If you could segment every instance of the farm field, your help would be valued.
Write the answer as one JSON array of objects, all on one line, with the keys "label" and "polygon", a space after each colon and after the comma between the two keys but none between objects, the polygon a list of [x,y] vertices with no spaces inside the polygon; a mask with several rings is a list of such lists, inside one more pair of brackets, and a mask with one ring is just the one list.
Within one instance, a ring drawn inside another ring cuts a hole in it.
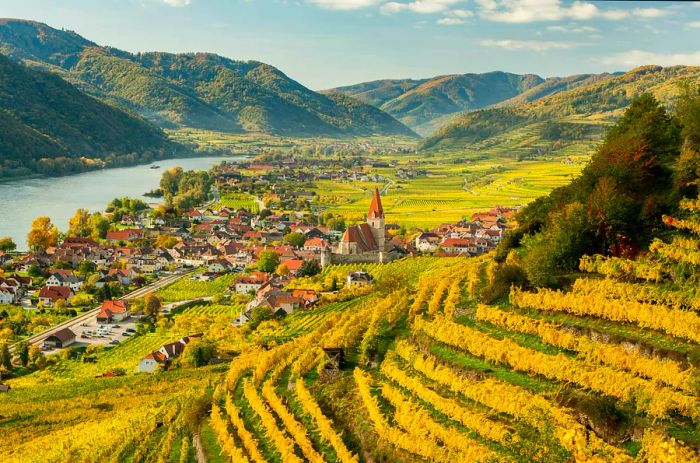
[{"label": "farm field", "polygon": [[219,201],[212,207],[217,210],[225,207],[232,210],[245,209],[253,213],[259,212],[259,207],[257,202],[253,196],[243,193],[236,193],[224,192]]},{"label": "farm field", "polygon": [[387,185],[363,182],[344,183],[316,182],[318,194],[329,203],[339,204],[329,209],[352,219],[359,219],[366,211],[367,202],[374,188],[386,188],[381,194],[388,223],[397,223],[407,227],[434,227],[442,223],[457,221],[478,211],[486,210],[495,206],[522,206],[558,187],[568,184],[581,170],[590,156],[578,154],[571,156],[519,161],[512,157],[497,157],[456,164],[430,159],[419,166],[427,170],[427,176],[407,180],[392,178],[393,174],[388,168],[385,175],[392,180]]}]

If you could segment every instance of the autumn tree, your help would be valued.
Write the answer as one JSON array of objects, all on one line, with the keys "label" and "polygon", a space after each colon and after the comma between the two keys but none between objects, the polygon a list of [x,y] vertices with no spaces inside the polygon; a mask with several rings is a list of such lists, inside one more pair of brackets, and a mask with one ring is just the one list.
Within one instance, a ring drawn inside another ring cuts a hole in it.
[{"label": "autumn tree", "polygon": [[68,235],[70,236],[85,237],[90,236],[91,232],[90,221],[90,214],[88,210],[83,208],[78,208],[75,213],[69,220],[69,226]]},{"label": "autumn tree", "polygon": [[100,213],[96,212],[90,216],[88,223],[90,230],[90,235],[94,240],[101,239],[105,239],[110,225],[108,220]]},{"label": "autumn tree", "polygon": [[28,234],[27,241],[28,245],[31,250],[36,252],[41,251],[45,251],[48,247],[56,246],[59,232],[57,227],[52,223],[50,217],[42,216],[35,219],[32,223],[31,229]]},{"label": "autumn tree", "polygon": [[145,296],[144,301],[144,311],[151,319],[155,321],[157,319],[162,307],[162,303],[160,298],[156,296],[152,293],[150,293]]}]

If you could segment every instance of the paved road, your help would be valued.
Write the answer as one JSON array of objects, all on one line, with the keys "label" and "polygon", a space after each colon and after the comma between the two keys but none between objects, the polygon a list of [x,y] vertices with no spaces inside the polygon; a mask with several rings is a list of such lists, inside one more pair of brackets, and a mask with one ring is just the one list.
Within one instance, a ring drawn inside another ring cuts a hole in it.
[{"label": "paved road", "polygon": [[[35,344],[41,342],[49,336],[59,331],[64,328],[72,326],[83,322],[95,316],[99,311],[99,307],[64,322],[49,329],[41,333],[31,336],[25,340],[30,344]],[[151,284],[138,289],[120,298],[130,300],[140,298],[169,284],[172,283],[190,272],[180,272],[161,279]],[[9,349],[13,350],[13,346]]]}]

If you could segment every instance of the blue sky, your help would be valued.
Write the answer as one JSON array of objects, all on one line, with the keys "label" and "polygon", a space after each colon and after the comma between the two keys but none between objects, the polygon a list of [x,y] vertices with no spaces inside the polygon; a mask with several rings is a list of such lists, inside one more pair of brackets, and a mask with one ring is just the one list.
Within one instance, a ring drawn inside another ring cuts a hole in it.
[{"label": "blue sky", "polygon": [[500,70],[519,73],[535,73],[545,77],[580,73],[626,70],[641,64],[700,64],[700,5],[691,3],[649,2],[603,2],[542,0],[144,0],[0,0],[0,16],[38,20],[58,28],[70,29],[102,45],[109,45],[130,51],[210,51],[235,59],[263,61],[276,66],[293,78],[315,90],[383,78],[418,78],[446,74]]}]

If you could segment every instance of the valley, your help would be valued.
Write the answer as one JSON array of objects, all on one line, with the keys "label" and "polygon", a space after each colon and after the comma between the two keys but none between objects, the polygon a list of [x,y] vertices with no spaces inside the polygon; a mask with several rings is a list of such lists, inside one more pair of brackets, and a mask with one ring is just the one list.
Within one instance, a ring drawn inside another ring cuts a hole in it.
[{"label": "valley", "polygon": [[[358,84],[315,90],[291,78],[275,65],[211,52],[190,52],[177,41],[143,52],[137,25],[118,49],[108,44],[110,25],[98,21],[91,39],[65,28],[23,19],[0,19],[0,461],[9,463],[700,463],[700,66],[629,66],[625,73],[614,69],[553,77],[527,72],[434,73],[434,75],[377,80],[376,72],[350,74],[355,41],[340,44],[342,24],[336,30],[292,31],[305,25],[285,1],[274,6],[289,15],[283,32],[254,20],[261,43],[302,61],[329,42],[333,54],[348,53],[348,75],[361,75]],[[528,6],[517,2],[477,2],[476,10],[456,9],[460,2],[372,4],[298,2],[294,11],[320,7],[319,16],[363,14],[356,40],[375,23],[397,21],[400,15],[443,15],[432,24],[424,20],[405,29],[424,39],[423,29],[505,23],[514,31],[530,22]],[[545,4],[552,23],[566,18],[566,25],[538,29],[543,34],[566,34],[567,40],[479,40],[489,55],[509,46],[509,59],[532,58],[533,67],[547,52],[578,54],[575,34],[586,33],[587,41],[603,30],[576,24],[594,18],[619,22],[622,12],[648,24],[679,12],[680,7],[613,10],[583,2]],[[218,48],[251,56],[236,29],[190,1],[141,2],[141,11],[159,11],[165,19],[189,15],[199,37],[216,37],[238,47]],[[306,46],[292,52],[292,35],[305,36]],[[363,52],[367,68],[383,45]],[[262,2],[243,2],[236,11],[244,14]],[[382,31],[407,39],[392,26]],[[448,49],[431,49],[437,59]]]}]

